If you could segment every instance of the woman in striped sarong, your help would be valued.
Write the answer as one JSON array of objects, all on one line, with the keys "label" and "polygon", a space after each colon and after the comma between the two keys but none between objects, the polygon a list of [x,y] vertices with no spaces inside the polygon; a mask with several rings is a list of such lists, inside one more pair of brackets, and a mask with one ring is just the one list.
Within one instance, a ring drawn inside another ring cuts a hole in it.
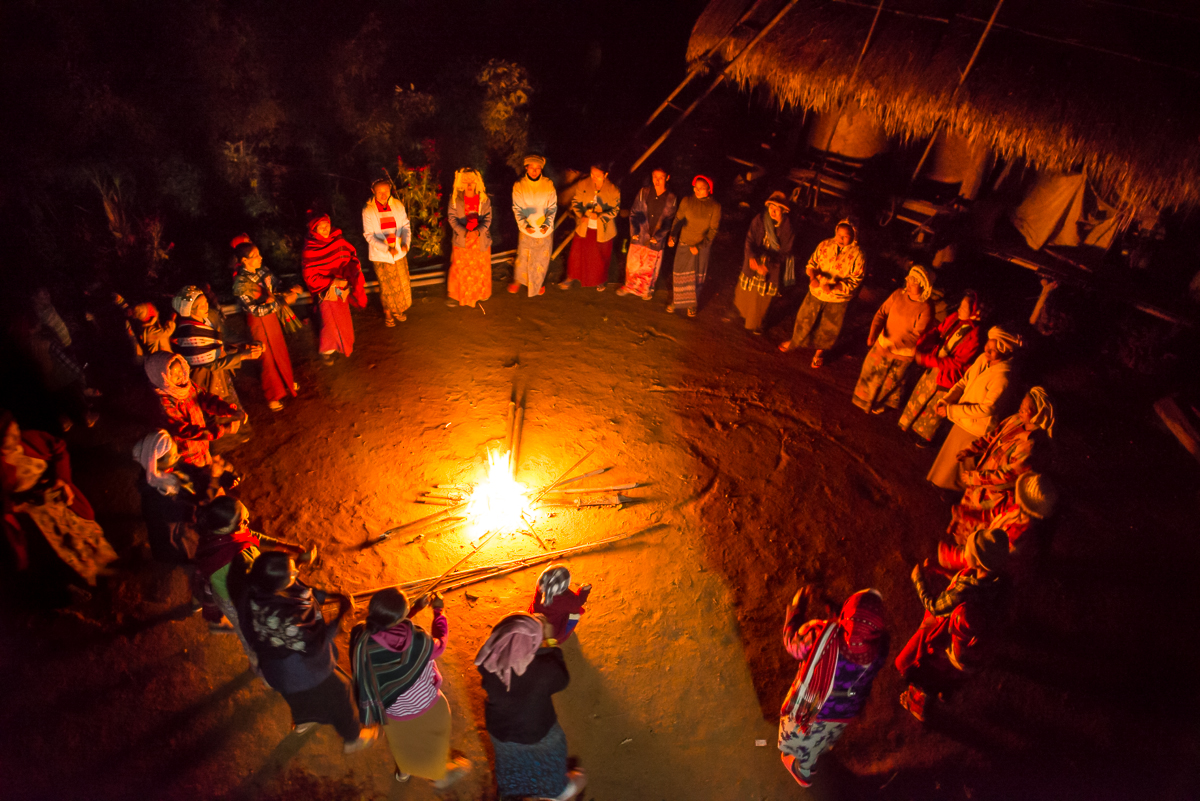
[{"label": "woman in striped sarong", "polygon": [[360,309],[366,306],[365,281],[355,248],[345,240],[340,229],[333,229],[328,215],[311,215],[308,225],[309,233],[302,255],[303,277],[317,304],[321,321],[319,337],[319,352],[327,365],[332,363],[334,353],[339,352],[348,357],[353,352],[354,332],[350,309],[351,302]]},{"label": "woman in striped sarong", "polygon": [[[405,593],[390,587],[375,594],[371,600],[366,621],[355,627],[351,637],[351,657],[361,716],[365,725],[382,724],[397,767],[394,775],[398,782],[407,782],[413,774],[429,780],[437,791],[448,788],[469,771],[472,763],[461,757],[450,762],[451,712],[448,701],[440,689],[443,680],[435,660],[445,651],[449,628],[440,595],[422,596],[411,608]],[[409,619],[429,604],[433,609],[433,620],[429,633]]]},{"label": "woman in striped sarong", "polygon": [[667,247],[676,247],[673,269],[673,290],[672,301],[667,307],[668,313],[674,313],[676,308],[685,309],[689,317],[696,316],[700,294],[707,275],[710,250],[718,231],[721,217],[721,205],[712,197],[713,185],[710,178],[698,174],[692,181],[693,195],[685,198],[680,202]]}]

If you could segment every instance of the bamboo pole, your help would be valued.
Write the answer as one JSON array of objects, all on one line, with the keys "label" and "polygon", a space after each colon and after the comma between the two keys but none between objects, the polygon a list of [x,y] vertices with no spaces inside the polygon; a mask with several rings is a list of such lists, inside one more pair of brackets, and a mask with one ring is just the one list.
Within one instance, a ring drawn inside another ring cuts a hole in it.
[{"label": "bamboo pole", "polygon": [[515,481],[518,469],[520,447],[522,436],[525,409],[523,403],[517,407],[516,416],[512,437],[510,452],[510,461],[511,475]]},{"label": "bamboo pole", "polygon": [[791,0],[776,14],[717,76],[707,89],[690,105],[680,115],[637,160],[629,169],[629,174],[633,173],[646,161],[683,121],[687,119],[694,111],[728,76],[731,69],[770,32],[783,17],[797,4],[800,0]]},{"label": "bamboo pole", "polygon": [[408,531],[436,522],[452,515],[453,512],[459,511],[467,506],[466,502],[461,502],[452,506],[430,515],[390,529],[385,532],[385,536],[390,536],[401,532]]},{"label": "bamboo pole", "polygon": [[[960,75],[960,79],[954,89],[948,103],[948,107],[953,111],[953,106],[964,83],[970,73],[1003,5],[1004,0],[998,0],[988,21],[965,68]],[[909,186],[915,181],[929,156],[933,146],[942,127],[943,123],[939,120],[909,180]]]}]

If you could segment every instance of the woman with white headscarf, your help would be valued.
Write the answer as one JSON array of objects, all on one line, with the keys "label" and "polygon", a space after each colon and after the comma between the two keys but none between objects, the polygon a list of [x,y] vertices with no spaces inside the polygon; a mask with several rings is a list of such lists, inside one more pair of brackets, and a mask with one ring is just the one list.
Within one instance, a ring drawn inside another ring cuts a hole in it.
[{"label": "woman with white headscarf", "polygon": [[557,720],[552,695],[568,687],[570,678],[561,650],[545,643],[554,636],[553,626],[542,617],[516,612],[498,622],[475,658],[487,699],[485,707],[485,725],[492,741],[495,757],[495,774],[500,797],[533,797],[561,801],[576,798],[587,782],[582,771],[568,769],[568,753],[565,735]]},{"label": "woman with white headscarf", "polygon": [[853,403],[867,413],[880,414],[887,408],[898,408],[902,397],[904,377],[915,357],[917,342],[935,321],[932,305],[928,301],[933,287],[924,267],[913,265],[906,278],[905,287],[895,290],[883,303],[874,316],[866,343],[871,348],[866,357],[853,394]]},{"label": "woman with white headscarf", "polygon": [[961,471],[974,467],[972,455],[965,450],[977,439],[992,429],[1009,395],[1011,360],[1023,343],[1021,337],[998,326],[989,329],[984,351],[959,380],[935,406],[935,412],[954,424],[926,477],[934,485],[949,491],[962,491]]}]

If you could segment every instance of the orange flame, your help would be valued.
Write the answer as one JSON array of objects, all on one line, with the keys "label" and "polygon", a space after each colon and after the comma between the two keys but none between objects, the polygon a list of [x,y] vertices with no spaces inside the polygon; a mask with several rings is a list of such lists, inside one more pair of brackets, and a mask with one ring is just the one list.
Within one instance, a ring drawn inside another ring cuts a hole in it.
[{"label": "orange flame", "polygon": [[489,452],[484,478],[472,488],[466,510],[470,538],[473,542],[490,531],[513,532],[532,521],[534,514],[527,487],[516,480],[511,473],[508,455],[497,450]]}]

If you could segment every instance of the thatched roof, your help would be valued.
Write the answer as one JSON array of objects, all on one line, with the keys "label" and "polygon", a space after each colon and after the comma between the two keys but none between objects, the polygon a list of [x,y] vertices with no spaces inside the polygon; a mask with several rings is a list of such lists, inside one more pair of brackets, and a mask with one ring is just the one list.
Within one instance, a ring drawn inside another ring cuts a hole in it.
[{"label": "thatched roof", "polygon": [[[1082,165],[1106,193],[1123,196],[1127,202],[1179,207],[1200,203],[1200,7],[1186,0],[1007,0],[955,103],[949,100],[994,7],[996,0],[884,0],[884,10],[853,87],[848,82],[875,12],[875,0],[803,0],[734,68],[730,77],[744,89],[765,90],[778,104],[827,111],[852,98],[878,117],[890,134],[923,139],[941,122],[973,141],[985,141],[1003,158],[1021,158],[1043,170],[1068,170]],[[750,5],[750,0],[712,0],[694,26],[687,57],[693,62],[718,43]],[[761,25],[783,6],[782,0],[761,0],[752,21]],[[730,59],[755,33],[742,28],[719,52]]]}]

